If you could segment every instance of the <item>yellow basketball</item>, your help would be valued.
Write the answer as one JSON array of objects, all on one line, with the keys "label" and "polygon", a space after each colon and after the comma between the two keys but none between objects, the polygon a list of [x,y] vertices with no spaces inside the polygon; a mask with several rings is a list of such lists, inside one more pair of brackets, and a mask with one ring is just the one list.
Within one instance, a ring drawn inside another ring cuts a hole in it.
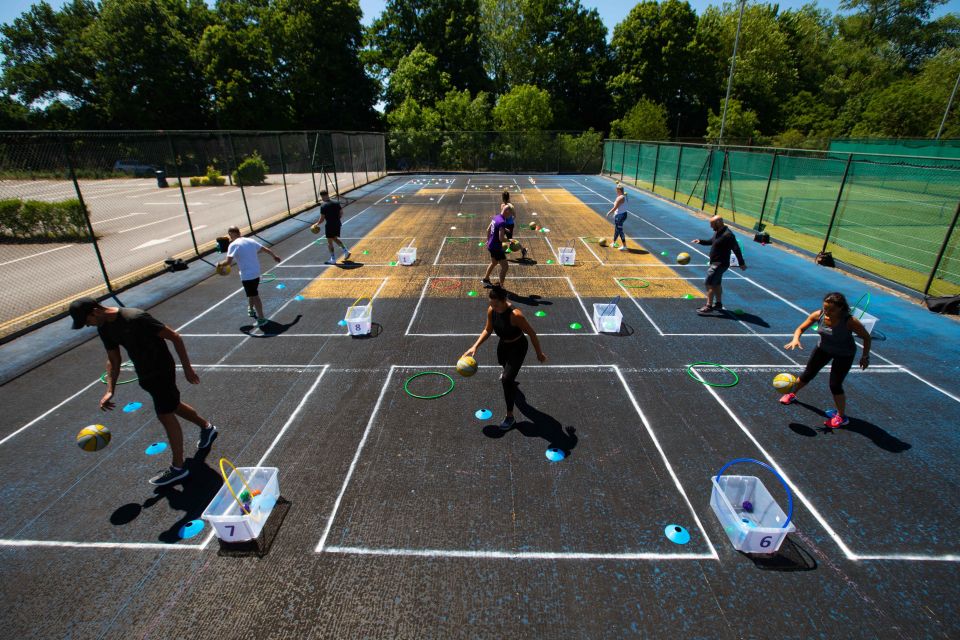
[{"label": "yellow basketball", "polygon": [[475,374],[478,368],[477,362],[473,357],[465,356],[458,360],[456,369],[459,374],[465,377],[469,377]]},{"label": "yellow basketball", "polygon": [[683,252],[677,255],[676,260],[677,264],[685,265],[689,263],[692,257],[687,253]]},{"label": "yellow basketball", "polygon": [[94,424],[83,428],[77,435],[77,443],[79,447],[85,451],[93,452],[98,451],[106,447],[109,443],[111,439],[111,434],[108,428],[102,425]]},{"label": "yellow basketball", "polygon": [[509,243],[509,246],[512,251],[519,251],[521,248],[519,241],[515,239],[511,239]]},{"label": "yellow basketball", "polygon": [[778,391],[784,393],[790,393],[795,387],[798,382],[798,378],[795,375],[787,373],[779,373],[774,378],[772,382],[773,387]]},{"label": "yellow basketball", "polygon": [[231,268],[229,264],[218,264],[216,268],[216,272],[220,275],[229,275]]},{"label": "yellow basketball", "polygon": [[529,224],[529,229],[532,230],[536,230],[537,228],[537,223],[532,221]]},{"label": "yellow basketball", "polygon": [[310,227],[310,231],[314,234],[318,234],[320,232],[320,228],[318,224],[315,224]]},{"label": "yellow basketball", "polygon": [[599,246],[604,247],[608,247],[609,243],[607,239],[602,237],[599,241]]}]

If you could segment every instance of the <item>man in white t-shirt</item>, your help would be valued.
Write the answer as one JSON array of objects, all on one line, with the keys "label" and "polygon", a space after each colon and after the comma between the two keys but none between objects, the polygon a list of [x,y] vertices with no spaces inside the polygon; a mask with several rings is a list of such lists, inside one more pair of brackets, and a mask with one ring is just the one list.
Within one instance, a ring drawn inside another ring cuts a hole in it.
[{"label": "man in white t-shirt", "polygon": [[248,298],[248,312],[251,317],[255,318],[258,326],[264,325],[267,321],[264,315],[261,300],[258,293],[261,272],[258,254],[264,252],[272,256],[275,261],[279,263],[281,259],[277,254],[254,239],[242,237],[239,227],[232,226],[227,230],[230,241],[226,259],[221,261],[220,265],[230,265],[236,261],[244,290]]}]

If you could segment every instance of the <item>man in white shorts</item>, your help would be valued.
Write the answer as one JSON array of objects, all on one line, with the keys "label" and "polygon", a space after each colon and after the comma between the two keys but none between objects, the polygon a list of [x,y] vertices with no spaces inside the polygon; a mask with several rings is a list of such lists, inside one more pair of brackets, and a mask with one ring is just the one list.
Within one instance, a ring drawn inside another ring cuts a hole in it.
[{"label": "man in white shorts", "polygon": [[248,298],[248,312],[251,317],[255,318],[258,326],[263,326],[267,321],[264,315],[261,300],[258,293],[261,273],[258,254],[264,252],[272,256],[275,261],[279,263],[281,259],[277,254],[254,239],[242,237],[239,227],[231,226],[228,230],[228,235],[231,241],[227,251],[227,257],[218,266],[231,265],[236,260],[240,275],[241,283]]}]

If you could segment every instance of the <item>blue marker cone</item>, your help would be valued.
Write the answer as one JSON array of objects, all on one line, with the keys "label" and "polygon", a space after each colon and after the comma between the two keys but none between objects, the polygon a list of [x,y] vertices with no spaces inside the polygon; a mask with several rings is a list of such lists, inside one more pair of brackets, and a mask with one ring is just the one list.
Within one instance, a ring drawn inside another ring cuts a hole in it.
[{"label": "blue marker cone", "polygon": [[281,290],[286,288],[286,285],[282,283],[276,285],[276,289]]},{"label": "blue marker cone", "polygon": [[304,300],[304,296],[302,295],[296,295],[294,299],[296,301],[302,301]]},{"label": "blue marker cone", "polygon": [[480,409],[475,412],[475,417],[480,420],[489,420],[493,415],[491,410],[487,409]]},{"label": "blue marker cone", "polygon": [[181,539],[187,539],[192,537],[203,531],[205,525],[204,521],[200,519],[196,519],[189,522],[182,526],[179,531],[178,534]]},{"label": "blue marker cone", "polygon": [[670,524],[665,527],[664,532],[665,536],[672,542],[681,545],[687,544],[690,540],[690,534],[686,529],[678,525]]},{"label": "blue marker cone", "polygon": [[345,319],[342,319],[338,321],[338,325],[341,326],[347,326],[348,323],[347,323]]},{"label": "blue marker cone", "polygon": [[142,403],[138,402],[131,402],[123,407],[123,411],[127,413],[131,413],[136,411],[142,407]]},{"label": "blue marker cone", "polygon": [[166,450],[168,446],[166,442],[155,442],[147,447],[145,450],[146,455],[150,455],[151,456],[156,455]]},{"label": "blue marker cone", "polygon": [[548,448],[545,453],[547,459],[552,462],[557,462],[561,461],[566,458],[566,454],[563,450],[556,448]]}]

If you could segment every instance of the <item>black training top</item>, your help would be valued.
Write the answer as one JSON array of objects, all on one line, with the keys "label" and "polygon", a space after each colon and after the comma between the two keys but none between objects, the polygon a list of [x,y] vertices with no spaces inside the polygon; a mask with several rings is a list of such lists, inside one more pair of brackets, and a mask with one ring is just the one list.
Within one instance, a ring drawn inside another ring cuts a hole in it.
[{"label": "black training top", "polygon": [[817,332],[820,338],[818,346],[829,354],[836,356],[851,356],[856,354],[856,346],[853,333],[849,328],[848,323],[851,316],[848,314],[841,319],[832,327],[826,325],[825,315],[822,311],[818,319]]},{"label": "black training top", "polygon": [[522,330],[511,323],[511,319],[513,308],[508,306],[507,310],[501,313],[491,309],[492,319],[492,325],[497,336],[502,339],[511,340],[516,338],[522,335]]},{"label": "black training top", "polygon": [[98,333],[106,349],[113,350],[123,346],[127,351],[129,358],[133,363],[138,377],[141,381],[163,374],[167,374],[175,368],[174,360],[167,347],[166,341],[157,334],[166,326],[145,311],[134,308],[121,308],[116,318],[98,327]]},{"label": "black training top", "polygon": [[320,207],[320,211],[325,220],[326,225],[332,226],[334,227],[340,225],[342,208],[339,203],[331,200],[332,201],[323,202]]},{"label": "black training top", "polygon": [[740,247],[733,232],[725,224],[721,229],[717,231],[711,239],[701,239],[699,244],[711,247],[709,257],[710,263],[721,263],[729,266],[730,262],[730,252],[732,251],[736,256],[741,265],[745,264]]}]

